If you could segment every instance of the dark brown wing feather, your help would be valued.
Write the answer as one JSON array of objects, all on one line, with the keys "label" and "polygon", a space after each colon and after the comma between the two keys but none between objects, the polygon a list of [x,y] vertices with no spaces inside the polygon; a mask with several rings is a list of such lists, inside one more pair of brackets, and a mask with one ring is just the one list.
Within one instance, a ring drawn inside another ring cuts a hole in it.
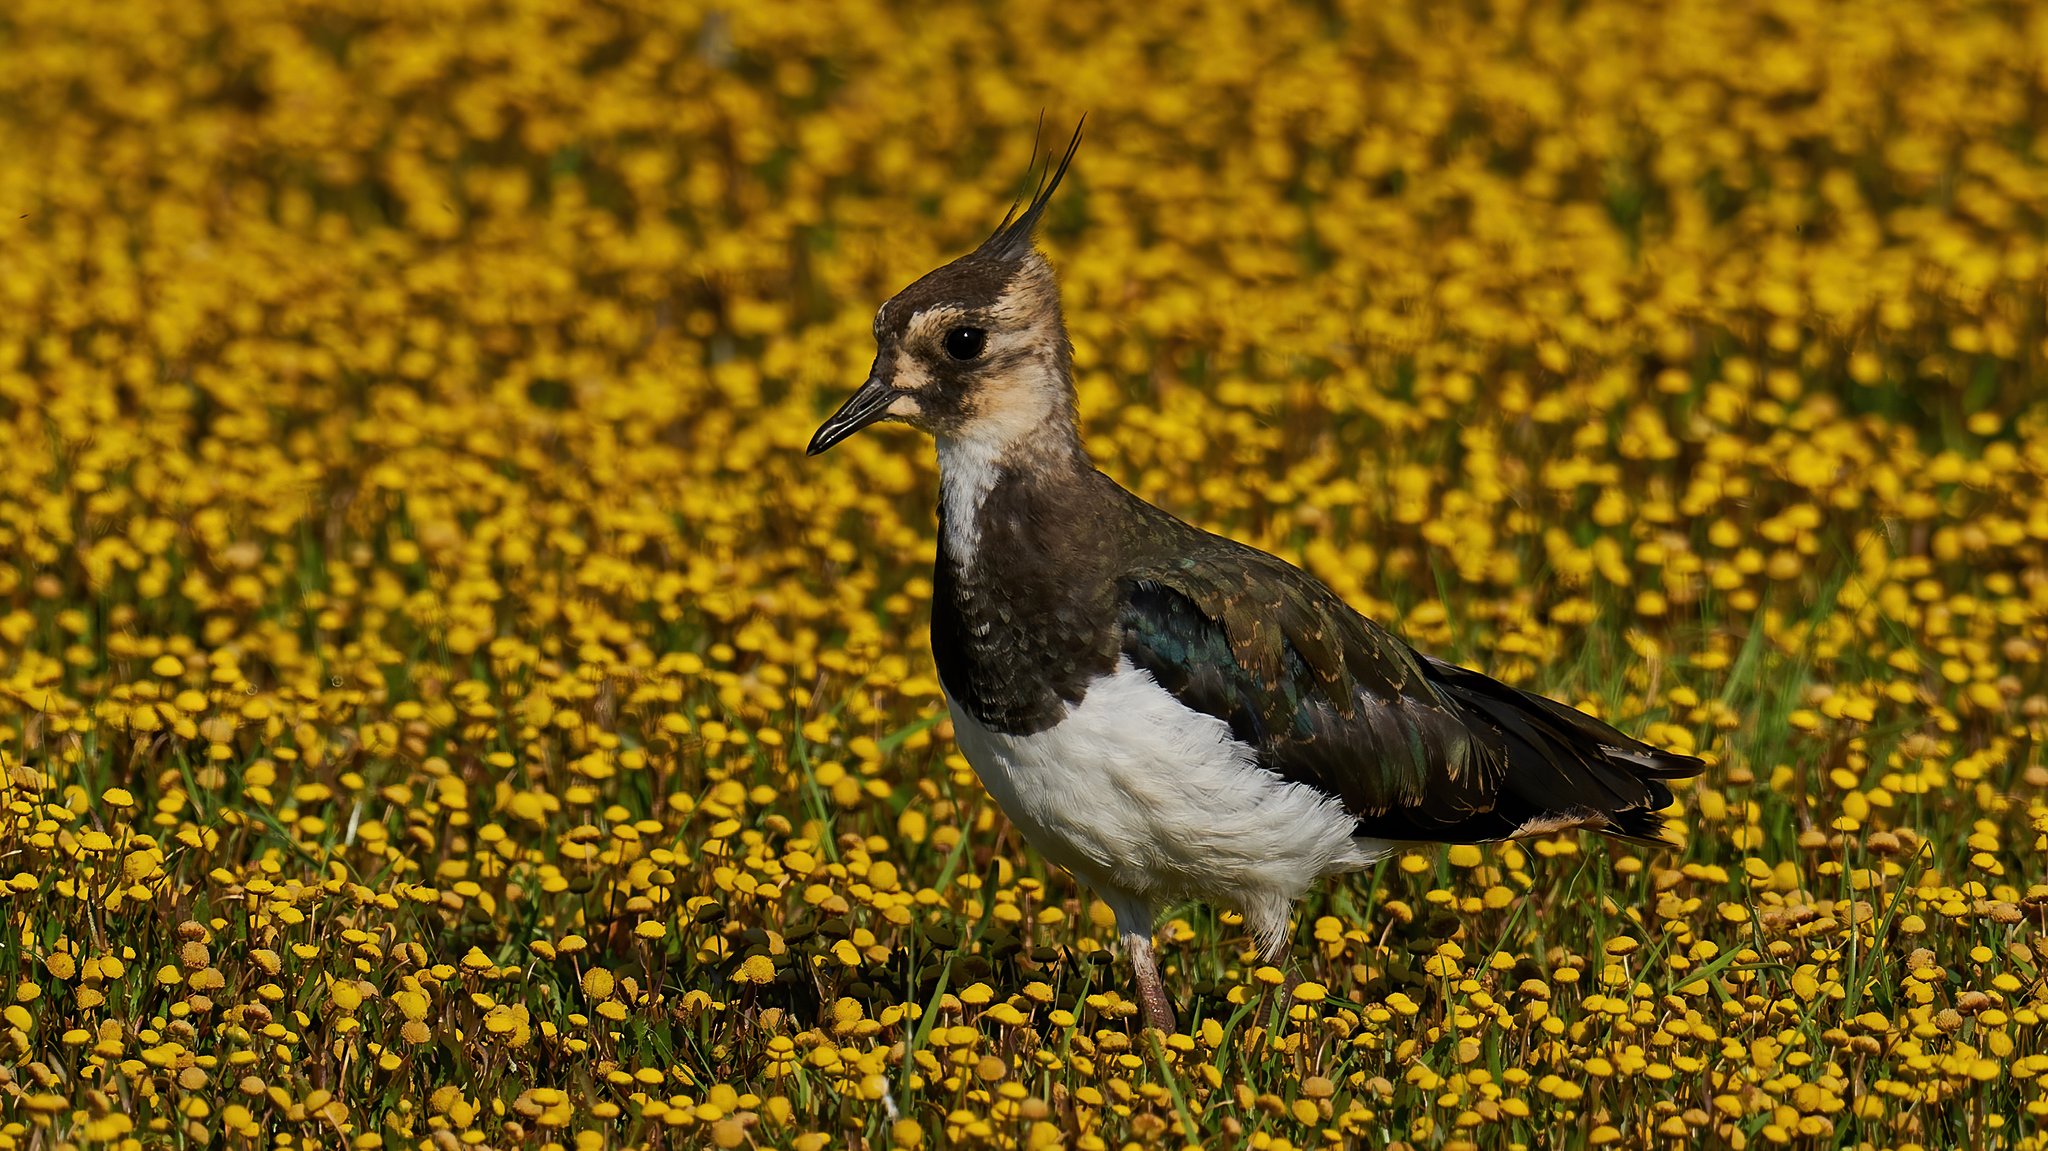
[{"label": "dark brown wing feather", "polygon": [[1200,531],[1152,510],[1120,589],[1121,652],[1189,707],[1224,719],[1270,771],[1338,798],[1360,821],[1359,833],[1387,839],[1482,842],[1555,827],[1586,826],[1633,839],[1658,839],[1671,794],[1662,781],[1699,774],[1700,761],[1651,748],[1576,710],[1424,655],[1354,611],[1314,578],[1270,555]]}]

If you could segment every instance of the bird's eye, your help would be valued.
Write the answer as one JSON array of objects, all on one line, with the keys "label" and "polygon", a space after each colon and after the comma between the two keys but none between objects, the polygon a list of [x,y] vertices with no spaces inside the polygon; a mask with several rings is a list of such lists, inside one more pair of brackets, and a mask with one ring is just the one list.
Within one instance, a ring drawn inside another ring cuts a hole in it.
[{"label": "bird's eye", "polygon": [[946,351],[952,358],[962,361],[972,360],[978,357],[984,349],[986,340],[985,330],[975,327],[963,326],[954,328],[947,332],[944,343]]}]

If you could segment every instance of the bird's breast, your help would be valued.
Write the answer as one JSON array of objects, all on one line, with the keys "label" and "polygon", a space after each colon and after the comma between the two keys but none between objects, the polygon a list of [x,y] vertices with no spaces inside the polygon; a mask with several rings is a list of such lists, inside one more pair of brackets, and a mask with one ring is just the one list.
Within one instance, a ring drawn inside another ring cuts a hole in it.
[{"label": "bird's breast", "polygon": [[1061,529],[1066,520],[1044,514],[1027,484],[1002,483],[987,492],[972,510],[978,524],[972,533],[962,533],[952,521],[963,512],[944,504],[934,578],[932,644],[935,661],[951,700],[988,731],[1021,736],[1046,730],[1083,698],[1089,682],[1112,671],[1119,653],[1113,590],[1089,552]]},{"label": "bird's breast", "polygon": [[1056,721],[1033,733],[1007,734],[989,730],[956,700],[950,701],[956,741],[992,797],[1033,847],[1107,897],[1125,892],[1155,899],[1197,895],[1241,906],[1276,892],[1291,897],[1321,876],[1362,864],[1354,820],[1335,802],[1311,788],[1287,782],[1257,765],[1254,750],[1231,736],[1227,723],[1181,705],[1146,672],[1120,660],[1109,673],[1092,678],[1079,703],[1065,706]]}]

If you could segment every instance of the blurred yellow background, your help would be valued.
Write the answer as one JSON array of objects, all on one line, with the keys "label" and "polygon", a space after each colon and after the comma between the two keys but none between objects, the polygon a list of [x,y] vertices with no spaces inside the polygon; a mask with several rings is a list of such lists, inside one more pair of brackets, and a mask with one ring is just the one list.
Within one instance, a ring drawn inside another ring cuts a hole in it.
[{"label": "blurred yellow background", "polygon": [[[712,1139],[718,1146],[1412,1141],[1417,1145],[1947,1145],[2016,1139],[2048,1113],[2039,997],[2048,575],[2047,8],[1953,2],[1113,3],[10,2],[0,14],[0,587],[0,913],[7,923],[0,1143],[578,1146]],[[1653,858],[1577,840],[1412,855],[1304,912],[1306,996],[1275,1019],[1231,917],[1185,908],[1162,930],[1170,983],[1204,1021],[1153,1054],[1100,953],[1112,932],[1067,879],[1024,853],[953,750],[925,644],[936,469],[920,436],[885,430],[807,462],[810,430],[866,372],[876,305],[986,235],[1023,184],[1041,114],[1049,142],[1087,113],[1087,139],[1042,235],[1064,284],[1088,444],[1109,474],[1191,520],[1292,557],[1423,648],[1588,708],[1716,765],[1682,805],[1690,846]]]}]

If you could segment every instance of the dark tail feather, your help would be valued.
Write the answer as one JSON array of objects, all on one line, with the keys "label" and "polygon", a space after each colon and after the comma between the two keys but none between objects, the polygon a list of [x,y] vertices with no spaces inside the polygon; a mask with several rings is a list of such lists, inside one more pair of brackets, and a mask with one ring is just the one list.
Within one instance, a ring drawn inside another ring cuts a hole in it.
[{"label": "dark tail feather", "polygon": [[1658,750],[1592,717],[1550,699],[1516,689],[1477,672],[1425,656],[1426,673],[1440,690],[1474,717],[1500,731],[1508,753],[1506,770],[1492,823],[1498,839],[1581,825],[1623,839],[1668,845],[1660,810],[1673,802],[1667,781],[1695,777],[1705,769],[1696,757]]}]

